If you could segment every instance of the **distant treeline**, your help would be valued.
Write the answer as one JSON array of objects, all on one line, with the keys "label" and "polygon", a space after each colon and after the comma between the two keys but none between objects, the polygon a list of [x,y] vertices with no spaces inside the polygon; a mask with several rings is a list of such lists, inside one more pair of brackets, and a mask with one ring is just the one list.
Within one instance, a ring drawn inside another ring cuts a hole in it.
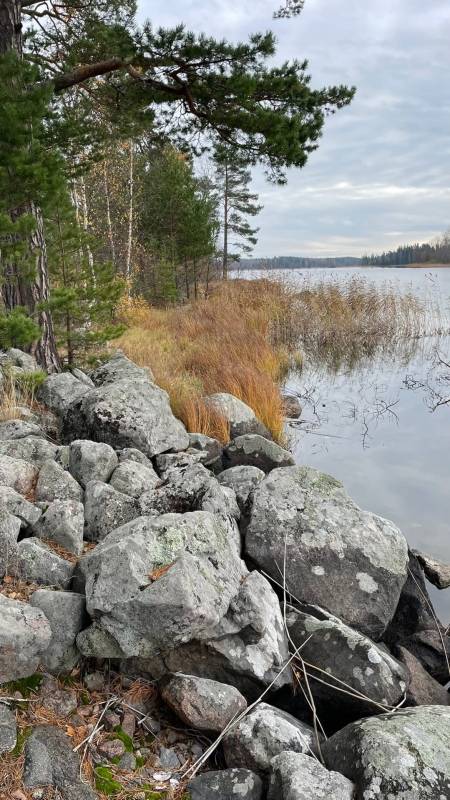
[{"label": "distant treeline", "polygon": [[406,266],[410,264],[443,263],[445,264],[450,263],[450,231],[432,243],[406,245],[400,247],[395,250],[384,252],[378,255],[365,255],[361,260],[362,266]]},{"label": "distant treeline", "polygon": [[286,257],[260,258],[243,258],[233,264],[232,268],[244,270],[261,269],[293,269],[324,268],[342,267],[357,266],[361,265],[361,259],[352,257],[322,258],[316,258],[294,257],[284,256]]}]

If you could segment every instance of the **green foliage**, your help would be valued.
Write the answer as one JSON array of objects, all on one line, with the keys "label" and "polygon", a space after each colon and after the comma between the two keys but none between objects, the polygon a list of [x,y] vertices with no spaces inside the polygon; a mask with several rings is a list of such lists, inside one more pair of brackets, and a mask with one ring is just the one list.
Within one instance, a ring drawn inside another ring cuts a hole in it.
[{"label": "green foliage", "polygon": [[16,744],[14,748],[10,754],[15,758],[19,758],[22,754],[26,742],[33,730],[31,726],[17,731],[17,739]]},{"label": "green foliage", "polygon": [[131,737],[119,726],[114,728],[115,738],[120,739],[125,746],[126,752],[131,753],[134,751],[133,741]]},{"label": "green foliage", "polygon": [[4,688],[10,693],[20,692],[24,698],[29,698],[32,694],[37,692],[43,680],[43,674],[37,673],[30,676],[23,678],[4,684]]},{"label": "green foliage", "polygon": [[5,349],[13,347],[23,349],[38,339],[40,335],[40,331],[39,327],[27,314],[25,309],[21,307],[17,307],[8,313],[0,313],[0,348]]},{"label": "green foliage", "polygon": [[14,378],[14,382],[16,386],[22,394],[33,396],[39,387],[45,380],[47,378],[47,374],[41,370],[34,371],[26,371],[22,373],[15,373]]},{"label": "green foliage", "polygon": [[95,786],[96,790],[108,796],[113,796],[121,792],[123,788],[121,784],[115,779],[111,770],[105,766],[97,766],[94,771],[95,779]]}]

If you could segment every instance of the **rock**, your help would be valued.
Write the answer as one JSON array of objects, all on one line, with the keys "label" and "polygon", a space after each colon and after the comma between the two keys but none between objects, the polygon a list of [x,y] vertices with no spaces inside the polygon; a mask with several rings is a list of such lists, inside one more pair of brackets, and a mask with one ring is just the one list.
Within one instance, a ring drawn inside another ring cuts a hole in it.
[{"label": "rock", "polygon": [[283,411],[286,418],[291,419],[298,419],[301,417],[303,409],[301,404],[298,398],[294,395],[283,395],[282,399],[283,405]]},{"label": "rock", "polygon": [[393,798],[436,800],[449,797],[450,773],[450,709],[439,706],[423,706],[389,715],[381,715],[350,724],[335,734],[322,745],[322,750],[327,766],[331,769],[337,769],[356,784],[357,796],[366,799],[389,800]]},{"label": "rock", "polygon": [[165,453],[157,455],[154,460],[156,471],[163,481],[169,477],[169,473],[173,471],[185,469],[202,463],[203,455],[200,451],[189,449],[185,451],[174,453]]},{"label": "rock", "polygon": [[439,589],[444,589],[450,587],[450,564],[446,564],[428,555],[418,551],[413,551],[425,573],[426,576],[430,582]]},{"label": "rock", "polygon": [[66,471],[53,460],[49,460],[44,462],[40,470],[36,488],[36,500],[51,503],[56,500],[61,501],[70,501],[81,502],[83,499],[83,491],[81,487],[68,471]]},{"label": "rock", "polygon": [[115,452],[111,446],[107,444],[86,440],[75,440],[70,444],[69,467],[69,471],[79,484],[85,488],[90,481],[99,481],[107,483],[118,464],[118,458]]},{"label": "rock", "polygon": [[51,630],[49,622],[42,611],[24,603],[10,599],[0,594],[0,684],[15,680],[32,675],[38,668],[42,654],[46,651],[51,639]]},{"label": "rock", "polygon": [[119,758],[124,755],[126,749],[124,743],[119,739],[108,739],[100,742],[97,748],[99,753],[110,761],[114,759]]},{"label": "rock", "polygon": [[137,448],[150,458],[162,452],[183,450],[188,447],[189,438],[181,422],[174,417],[171,410],[167,393],[145,378],[124,378],[111,383],[107,383],[94,390],[88,390],[88,394],[72,404],[64,420],[63,435],[68,442],[76,438],[88,438],[108,443],[117,448]]},{"label": "rock", "polygon": [[228,422],[230,426],[230,437],[233,439],[245,434],[257,434],[267,438],[271,438],[267,429],[257,417],[251,408],[241,400],[229,393],[217,393],[204,398],[205,405],[211,408]]},{"label": "rock", "polygon": [[87,385],[88,387],[93,388],[95,385],[90,377],[84,372],[80,369],[72,366],[71,371],[72,375],[78,380]]},{"label": "rock", "polygon": [[158,678],[169,672],[184,672],[235,686],[247,697],[255,700],[263,690],[273,683],[273,688],[277,689],[292,682],[290,668],[284,668],[289,657],[282,616],[277,596],[266,579],[255,570],[242,581],[237,595],[230,604],[226,614],[217,626],[203,633],[202,639],[191,642],[166,652],[162,656],[141,663],[140,667],[151,676]]},{"label": "rock", "polygon": [[131,738],[133,738],[135,734],[136,724],[136,718],[133,712],[129,711],[125,711],[122,718],[121,727],[124,732]]},{"label": "rock", "polygon": [[41,437],[35,436],[27,436],[19,439],[0,441],[0,456],[3,457],[7,456],[11,458],[24,460],[28,463],[40,468],[49,459],[55,459],[58,452],[58,447]]},{"label": "rock", "polygon": [[236,466],[223,471],[218,477],[219,484],[230,488],[235,492],[237,501],[242,514],[248,514],[252,492],[265,476],[265,473],[257,467],[251,466]]},{"label": "rock", "polygon": [[256,434],[247,434],[236,438],[224,449],[223,458],[224,469],[237,466],[254,466],[259,468],[266,473],[277,468],[292,466],[296,463],[291,453],[285,450],[274,442]]},{"label": "rock", "polygon": [[127,772],[131,772],[135,770],[137,765],[137,760],[133,753],[129,752],[125,752],[120,758],[118,765],[119,769]]},{"label": "rock", "polygon": [[301,753],[283,752],[273,758],[271,764],[272,771],[268,795],[268,800],[354,800],[354,785],[346,778],[337,772],[330,772],[317,760]]},{"label": "rock", "polygon": [[0,366],[6,366],[10,365],[19,367],[27,372],[33,372],[41,370],[34,357],[16,348],[10,348],[5,351],[0,352]]},{"label": "rock", "polygon": [[433,705],[450,705],[450,693],[428,673],[417,658],[404,647],[398,647],[395,652],[397,659],[403,664],[407,671],[409,680],[408,684],[406,704],[410,706]]},{"label": "rock", "polygon": [[216,474],[222,471],[222,459],[223,447],[219,441],[203,434],[195,433],[189,433],[189,446],[190,450],[198,451],[202,454],[201,463]]},{"label": "rock", "polygon": [[[85,674],[83,678],[83,682],[88,691],[103,691],[105,684],[105,679],[103,673],[96,671],[98,672],[89,673]],[[114,714],[115,720],[112,726],[113,727],[120,725],[120,718],[118,715]],[[112,714],[115,712],[110,712]]]},{"label": "rock", "polygon": [[143,514],[183,513],[198,510],[205,510],[227,517],[239,518],[240,514],[234,494],[220,485],[215,477],[202,464],[194,464],[183,468],[171,469],[165,478],[152,489],[141,496],[140,505]]},{"label": "rock", "polygon": [[0,439],[1,441],[18,439],[30,436],[44,437],[44,433],[41,427],[35,423],[14,419],[0,422]]},{"label": "rock", "polygon": [[0,485],[11,487],[24,496],[29,496],[33,494],[38,476],[38,470],[35,466],[20,458],[13,458],[8,456],[0,455]]},{"label": "rock", "polygon": [[[219,518],[205,512],[181,514],[169,514],[158,517],[141,517],[114,531],[92,551],[84,556],[78,564],[85,577],[87,606],[88,612],[113,639],[126,656],[150,656],[161,650],[174,648],[203,632],[205,628],[216,625],[226,612],[246,570],[229,541],[227,528]],[[90,653],[103,658],[104,653]]]},{"label": "rock", "polygon": [[151,460],[144,455],[141,451],[134,448],[124,448],[118,452],[119,463],[130,461],[143,465],[153,470],[153,465]]},{"label": "rock", "polygon": [[17,741],[17,729],[15,713],[4,703],[0,703],[0,758],[2,754],[11,752],[15,748]]},{"label": "rock", "polygon": [[214,798],[218,800],[263,800],[263,785],[260,777],[251,771],[244,769],[229,769],[202,773],[195,778],[188,784],[191,800],[210,800]]},{"label": "rock", "polygon": [[78,755],[74,753],[72,740],[60,729],[47,725],[36,727],[25,743],[25,760],[23,780],[24,787],[28,789],[45,786],[54,786],[61,794],[63,800],[96,800],[96,795],[88,785],[80,781],[80,763]]},{"label": "rock", "polygon": [[223,740],[225,760],[228,767],[239,767],[249,769],[259,774],[264,774],[270,772],[272,758],[285,751],[292,751],[298,753],[314,753],[316,745],[314,731],[307,725],[299,721],[291,715],[265,703],[261,703],[227,733]]},{"label": "rock", "polygon": [[[324,614],[319,618],[297,611],[293,611],[286,617],[291,641],[296,648],[302,647],[300,656],[312,666],[308,670],[310,687],[317,706],[318,715],[335,713],[341,728],[343,720],[348,721],[379,712],[397,706],[404,697],[407,684],[407,673],[404,667],[386,650],[333,616]],[[359,697],[338,690],[342,688],[355,692]],[[314,680],[315,676],[328,684]]]},{"label": "rock", "polygon": [[221,732],[233,718],[237,717],[247,706],[247,702],[241,693],[234,687],[211,680],[177,673],[162,683],[161,690],[162,698],[183,721],[188,726],[201,730]]},{"label": "rock", "polygon": [[251,514],[245,537],[247,554],[259,568],[279,581],[286,555],[286,583],[288,591],[299,601],[327,609],[352,627],[376,640],[380,638],[394,614],[407,573],[408,555],[406,540],[394,524],[369,512],[362,511],[347,495],[341,483],[329,476],[307,467],[276,469],[263,480],[255,490]]},{"label": "rock", "polygon": [[68,672],[75,667],[79,660],[80,655],[76,647],[76,637],[87,622],[85,607],[85,597],[71,592],[57,592],[46,589],[39,589],[33,593],[30,599],[30,605],[41,610],[49,622],[51,630],[51,639],[41,657],[41,663],[48,672],[56,674],[63,672]]},{"label": "rock", "polygon": [[112,531],[139,516],[140,512],[139,505],[135,499],[115,490],[113,487],[99,481],[91,481],[86,485],[85,496],[85,537],[91,541],[101,541]]},{"label": "rock", "polygon": [[77,693],[74,689],[70,689],[63,688],[53,676],[45,675],[41,684],[39,692],[39,704],[59,717],[66,717],[73,713],[78,707],[78,700]]},{"label": "rock", "polygon": [[82,503],[74,500],[54,500],[34,526],[34,534],[41,539],[55,542],[67,551],[76,555],[81,555],[83,548],[84,518],[84,508]]},{"label": "rock", "polygon": [[57,554],[37,538],[33,537],[19,541],[18,546],[17,565],[10,573],[26,580],[42,585],[54,586],[60,588],[67,588],[71,580],[73,572],[73,565]]},{"label": "rock", "polygon": [[17,543],[21,527],[21,522],[19,518],[11,514],[3,506],[0,509],[0,578],[14,570],[17,564],[18,545]]},{"label": "rock", "polygon": [[139,498],[142,494],[158,484],[160,480],[154,469],[130,460],[120,463],[113,473],[109,484],[118,491],[135,498]]},{"label": "rock", "polygon": [[160,747],[158,755],[159,763],[163,769],[168,769],[175,770],[180,769],[181,763],[176,750],[172,748]]},{"label": "rock", "polygon": [[103,364],[98,367],[91,373],[90,377],[93,384],[98,387],[107,384],[113,383],[119,380],[126,379],[132,380],[136,379],[140,380],[153,381],[153,375],[149,367],[140,367],[125,356],[122,352],[119,351]]},{"label": "rock", "polygon": [[91,390],[85,383],[79,380],[72,374],[68,372],[63,372],[49,375],[39,388],[37,394],[37,399],[60,417],[64,417],[71,404],[80,399]]},{"label": "rock", "polygon": [[77,648],[84,657],[89,658],[94,655],[99,658],[105,659],[122,659],[127,655],[121,648],[114,637],[100,626],[100,622],[94,621],[89,627],[79,633],[76,640]]},{"label": "rock", "polygon": [[10,487],[6,486],[0,486],[0,509],[4,509],[16,517],[21,521],[23,527],[30,527],[38,521],[41,515],[41,510],[27,500],[20,494]]}]

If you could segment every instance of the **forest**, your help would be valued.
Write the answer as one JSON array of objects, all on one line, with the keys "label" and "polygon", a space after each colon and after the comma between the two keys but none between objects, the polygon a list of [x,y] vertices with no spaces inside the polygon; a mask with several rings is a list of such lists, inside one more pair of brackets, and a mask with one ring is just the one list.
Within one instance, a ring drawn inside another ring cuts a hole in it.
[{"label": "forest", "polygon": [[450,233],[446,233],[431,243],[421,243],[401,246],[394,250],[381,253],[377,255],[364,255],[361,260],[361,266],[408,266],[412,264],[450,264]]}]

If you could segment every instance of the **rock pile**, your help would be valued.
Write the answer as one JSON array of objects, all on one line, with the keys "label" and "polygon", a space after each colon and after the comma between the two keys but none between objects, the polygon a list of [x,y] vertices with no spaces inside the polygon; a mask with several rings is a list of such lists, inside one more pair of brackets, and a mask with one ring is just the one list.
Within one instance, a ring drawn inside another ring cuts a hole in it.
[{"label": "rock pile", "polygon": [[[141,799],[184,788],[193,800],[263,800],[352,800],[389,800],[396,798],[450,799],[450,709],[448,705],[448,638],[430,610],[422,568],[440,585],[448,586],[446,567],[421,554],[412,554],[402,533],[393,523],[357,507],[336,479],[295,463],[290,453],[273,442],[248,407],[229,395],[213,395],[208,401],[228,418],[232,439],[226,447],[203,434],[188,434],[172,413],[167,394],[154,384],[152,375],[119,353],[88,376],[78,371],[49,376],[38,390],[43,416],[0,422],[0,747],[6,778],[14,776],[13,758],[22,759],[21,787],[7,783],[11,798],[42,797],[41,787],[50,787],[62,800],[88,800],[122,791]],[[0,360],[22,370],[36,369],[32,358],[9,350]],[[94,784],[90,787],[80,771],[80,759],[94,767]],[[24,696],[31,681],[37,696],[25,713]],[[58,439],[48,437],[48,420],[52,417]],[[45,716],[36,715],[35,707],[48,709]],[[219,735],[218,750],[209,745]]]}]

